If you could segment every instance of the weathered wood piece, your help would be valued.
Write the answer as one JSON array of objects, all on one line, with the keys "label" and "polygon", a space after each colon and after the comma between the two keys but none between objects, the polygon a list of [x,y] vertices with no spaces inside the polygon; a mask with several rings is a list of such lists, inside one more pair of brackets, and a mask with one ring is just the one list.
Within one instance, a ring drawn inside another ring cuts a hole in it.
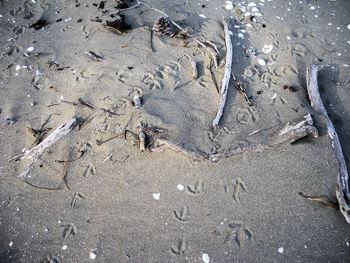
[{"label": "weathered wood piece", "polygon": [[31,162],[27,165],[27,169],[19,176],[23,177],[27,175],[27,174],[31,169],[38,158],[42,155],[44,150],[55,143],[57,141],[62,137],[68,134],[75,126],[76,122],[76,118],[75,117],[65,124],[61,125],[39,144],[31,149],[29,150],[25,150],[21,159],[27,159]]},{"label": "weathered wood piece", "polygon": [[225,36],[225,42],[227,51],[226,54],[225,72],[220,93],[221,93],[221,97],[218,110],[216,116],[213,121],[213,125],[212,123],[214,129],[218,126],[221,116],[222,116],[226,101],[227,96],[227,92],[231,74],[231,70],[233,55],[233,49],[231,39],[229,32],[228,26],[224,18],[223,19],[224,30]]},{"label": "weathered wood piece", "polygon": [[325,118],[327,122],[327,129],[329,137],[331,138],[333,151],[338,164],[337,188],[336,193],[339,204],[339,207],[347,222],[350,223],[350,201],[349,182],[349,178],[346,163],[344,157],[339,139],[337,133],[329,116],[323,104],[319,91],[317,76],[318,72],[318,65],[313,65],[308,67],[306,73],[307,88],[308,94],[312,107],[318,112],[322,114]]},{"label": "weathered wood piece", "polygon": [[208,159],[212,162],[217,162],[224,158],[231,157],[231,156],[248,152],[255,153],[262,152],[282,145],[282,144],[295,142],[311,134],[314,138],[318,138],[318,132],[317,128],[313,124],[313,120],[310,113],[301,118],[292,122],[288,122],[284,127],[273,134],[268,142],[264,144],[255,144],[246,146],[238,147],[234,147],[219,153],[210,155]]}]

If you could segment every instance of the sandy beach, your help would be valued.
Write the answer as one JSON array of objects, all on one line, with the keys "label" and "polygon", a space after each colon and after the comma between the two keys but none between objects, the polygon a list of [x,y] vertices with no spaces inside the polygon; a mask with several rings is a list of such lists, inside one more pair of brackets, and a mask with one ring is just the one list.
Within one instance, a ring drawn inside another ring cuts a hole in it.
[{"label": "sandy beach", "polygon": [[[0,262],[43,262],[48,263],[93,262],[350,262],[350,227],[339,209],[336,196],[338,166],[327,131],[327,121],[311,107],[307,92],[306,69],[312,65],[319,65],[318,81],[321,97],[338,134],[346,164],[350,159],[350,52],[350,0],[299,1],[265,0],[243,1],[207,0],[135,1],[1,0],[0,8]],[[228,38],[233,46],[226,102],[218,125],[214,130],[213,122],[218,110],[227,63],[224,24],[228,26]],[[314,123],[303,134],[281,135],[285,129],[303,121],[309,113]]]}]

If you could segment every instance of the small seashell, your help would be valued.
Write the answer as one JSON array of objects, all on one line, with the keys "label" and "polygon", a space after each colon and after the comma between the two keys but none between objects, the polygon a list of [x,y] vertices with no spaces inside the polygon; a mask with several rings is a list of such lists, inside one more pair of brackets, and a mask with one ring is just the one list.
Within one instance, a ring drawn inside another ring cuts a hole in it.
[{"label": "small seashell", "polygon": [[264,66],[266,65],[266,61],[263,59],[259,58],[258,61],[259,65]]},{"label": "small seashell", "polygon": [[29,52],[33,51],[34,49],[34,47],[30,46],[32,47],[28,47],[26,50]]},{"label": "small seashell", "polygon": [[232,2],[230,1],[226,1],[225,9],[228,10],[228,11],[233,9],[234,7]]},{"label": "small seashell", "polygon": [[184,186],[182,184],[178,184],[177,187],[177,188],[179,191],[183,191],[184,190]]},{"label": "small seashell", "polygon": [[96,259],[97,255],[96,253],[92,252],[90,252],[90,259]]},{"label": "small seashell", "polygon": [[262,53],[267,54],[271,52],[273,48],[273,45],[271,44],[265,44],[262,49]]},{"label": "small seashell", "polygon": [[154,192],[153,197],[155,200],[159,200],[160,198],[160,193],[155,193]]},{"label": "small seashell", "polygon": [[244,75],[248,77],[252,77],[253,76],[253,72],[251,70],[247,69],[244,70]]},{"label": "small seashell", "polygon": [[208,263],[209,263],[210,259],[209,260],[209,255],[207,254],[203,254],[202,257],[203,262]]}]

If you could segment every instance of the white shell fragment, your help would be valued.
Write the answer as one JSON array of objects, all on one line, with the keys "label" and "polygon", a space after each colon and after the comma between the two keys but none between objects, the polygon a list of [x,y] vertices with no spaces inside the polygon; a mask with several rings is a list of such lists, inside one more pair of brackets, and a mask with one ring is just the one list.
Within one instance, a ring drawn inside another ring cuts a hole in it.
[{"label": "white shell fragment", "polygon": [[273,49],[273,45],[271,44],[265,44],[262,49],[262,53],[266,54],[270,53]]},{"label": "white shell fragment", "polygon": [[348,24],[347,26],[347,30],[348,28],[350,31],[350,24]]},{"label": "white shell fragment", "polygon": [[266,61],[263,59],[259,58],[258,61],[259,65],[264,66],[266,65]]},{"label": "white shell fragment", "polygon": [[179,191],[183,191],[184,190],[184,186],[182,184],[178,184],[177,187],[177,188]]},{"label": "white shell fragment", "polygon": [[209,263],[210,259],[209,260],[209,255],[207,254],[203,254],[202,257],[203,262],[208,263]]},{"label": "white shell fragment", "polygon": [[279,253],[282,254],[283,254],[284,250],[283,246],[282,248],[281,246],[278,250]]},{"label": "white shell fragment", "polygon": [[90,259],[96,259],[97,256],[96,253],[92,252],[90,252]]},{"label": "white shell fragment", "polygon": [[233,8],[233,3],[230,1],[226,1],[225,9],[229,11],[229,10],[233,10],[234,6]]},{"label": "white shell fragment", "polygon": [[34,47],[30,46],[32,47],[28,47],[26,50],[29,52],[33,51],[34,49]]},{"label": "white shell fragment", "polygon": [[248,77],[252,77],[253,76],[253,72],[251,70],[247,69],[244,70],[244,75]]},{"label": "white shell fragment", "polygon": [[154,192],[153,197],[155,200],[159,200],[160,198],[160,193],[155,193]]}]

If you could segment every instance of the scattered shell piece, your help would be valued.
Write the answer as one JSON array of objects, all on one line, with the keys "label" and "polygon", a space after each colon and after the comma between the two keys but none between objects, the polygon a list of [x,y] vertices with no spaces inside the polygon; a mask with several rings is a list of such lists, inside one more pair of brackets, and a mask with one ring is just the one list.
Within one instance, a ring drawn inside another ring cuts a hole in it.
[{"label": "scattered shell piece", "polygon": [[0,18],[2,18],[4,16],[0,14]]},{"label": "scattered shell piece", "polygon": [[33,51],[34,49],[34,47],[32,45],[30,48],[29,46],[26,50],[29,52]]},{"label": "scattered shell piece", "polygon": [[208,263],[209,263],[210,259],[209,260],[209,255],[207,254],[203,254],[202,257],[203,262]]},{"label": "scattered shell piece", "polygon": [[244,39],[245,38],[243,33],[238,33],[238,37],[242,39]]},{"label": "scattered shell piece", "polygon": [[252,77],[253,76],[253,72],[251,70],[247,69],[244,70],[244,75],[248,77]]},{"label": "scattered shell piece", "polygon": [[90,252],[90,259],[96,259],[97,255],[95,252]]},{"label": "scattered shell piece", "polygon": [[269,53],[273,50],[273,45],[271,44],[265,44],[262,49],[262,51],[264,54],[268,54]]},{"label": "scattered shell piece", "polygon": [[250,7],[255,7],[256,5],[256,3],[252,2],[251,2],[247,5]]},{"label": "scattered shell piece", "polygon": [[184,186],[182,184],[178,184],[177,187],[178,190],[183,191],[184,190]]},{"label": "scattered shell piece", "polygon": [[348,28],[350,31],[350,24],[348,24],[347,26],[347,30]]},{"label": "scattered shell piece", "polygon": [[198,15],[203,18],[205,18],[207,17],[203,14]]},{"label": "scattered shell piece", "polygon": [[232,2],[230,1],[226,1],[225,9],[228,10],[228,11],[233,9],[234,7]]},{"label": "scattered shell piece", "polygon": [[278,250],[279,253],[282,254],[283,254],[284,250],[283,246],[282,248],[281,246]]},{"label": "scattered shell piece", "polygon": [[159,200],[160,198],[160,193],[155,193],[154,192],[153,197],[155,200]]},{"label": "scattered shell piece", "polygon": [[64,245],[62,248],[62,250],[66,250],[67,249],[67,245]]},{"label": "scattered shell piece", "polygon": [[13,242],[12,240],[9,244],[9,247],[12,247],[14,243]]},{"label": "scattered shell piece", "polygon": [[259,58],[258,61],[259,65],[264,66],[266,65],[266,61],[263,59]]},{"label": "scattered shell piece", "polygon": [[17,70],[15,71],[19,71],[21,68],[21,66],[20,65],[16,65],[15,69]]},{"label": "scattered shell piece", "polygon": [[252,10],[252,12],[259,12],[259,9],[257,7],[253,7]]}]

